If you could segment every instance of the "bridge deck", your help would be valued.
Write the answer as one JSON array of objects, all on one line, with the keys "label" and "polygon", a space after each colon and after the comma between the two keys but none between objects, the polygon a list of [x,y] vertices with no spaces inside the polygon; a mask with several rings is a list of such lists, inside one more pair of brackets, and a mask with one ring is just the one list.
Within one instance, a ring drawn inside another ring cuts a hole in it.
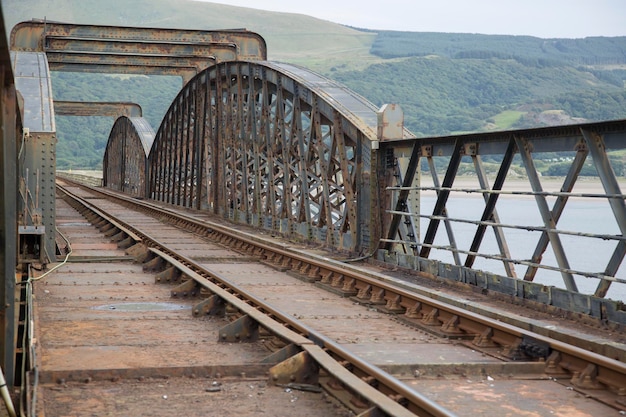
[{"label": "bridge deck", "polygon": [[[46,416],[121,413],[128,415],[204,415],[208,413],[250,415],[269,410],[275,415],[323,416],[346,415],[321,394],[274,387],[267,383],[268,366],[260,363],[267,353],[259,343],[218,343],[216,335],[227,319],[213,317],[190,318],[193,300],[170,297],[170,286],[155,285],[154,273],[147,273],[63,201],[57,200],[57,228],[69,238],[73,251],[68,264],[34,284],[37,339],[39,350],[40,387],[38,397]],[[344,298],[346,305],[327,307],[327,314],[347,315],[345,320],[336,320],[334,338],[368,360],[388,369],[409,386],[445,404],[460,415],[487,415],[495,410],[523,410],[543,415],[556,411],[567,415],[596,416],[615,411],[545,376],[538,376],[532,365],[525,371],[478,352],[461,351],[450,341],[442,342],[429,335],[404,345],[406,327],[398,322],[398,330],[388,326],[388,339],[397,349],[391,349],[373,336],[369,340],[366,332],[349,330],[349,309],[354,303]],[[363,265],[372,274],[384,275],[389,281],[477,311],[486,311],[506,322],[525,325],[540,332],[586,338],[603,346],[620,346],[621,336],[613,335],[524,307],[511,305],[473,292],[457,292],[439,282]],[[302,285],[269,283],[286,273],[258,274],[251,278],[247,273],[239,274],[236,267],[246,259],[234,260],[231,252],[206,249],[193,255],[215,268],[228,271],[233,280],[292,314],[300,314],[313,324],[315,311],[309,311]],[[195,252],[194,240],[176,243],[182,249]],[[136,224],[147,224],[145,219],[136,218]],[[293,291],[301,291],[296,304]],[[311,251],[311,256],[319,256],[319,251]],[[262,235],[258,239],[276,240]],[[414,372],[417,362],[420,372]]]},{"label": "bridge deck", "polygon": [[73,252],[67,265],[35,284],[36,324],[40,366],[39,411],[43,410],[42,416],[142,415],[159,416],[183,415],[196,416],[237,414],[246,416],[252,410],[275,410],[278,415],[297,415],[316,417],[337,415],[333,405],[324,401],[319,393],[301,392],[288,392],[279,387],[268,386],[266,374],[268,367],[257,364],[268,353],[256,344],[218,343],[216,334],[224,319],[208,318],[191,319],[192,299],[171,299],[169,287],[154,285],[154,274],[146,273],[103,235],[63,201],[57,200],[57,226],[70,240]]}]

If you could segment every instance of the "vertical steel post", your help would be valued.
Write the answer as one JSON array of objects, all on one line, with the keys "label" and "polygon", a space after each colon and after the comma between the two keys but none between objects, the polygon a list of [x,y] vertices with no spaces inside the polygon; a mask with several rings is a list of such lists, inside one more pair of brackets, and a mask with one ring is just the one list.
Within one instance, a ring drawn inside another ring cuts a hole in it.
[{"label": "vertical steel post", "polygon": [[[445,211],[447,202],[450,192],[449,190],[452,186],[462,158],[461,149],[462,151],[463,144],[461,139],[457,137],[443,182],[442,186],[443,188],[438,195],[433,212],[433,216],[442,216]],[[434,241],[440,221],[439,219],[431,219],[425,235],[424,242],[426,244],[431,245]],[[425,245],[421,250],[419,256],[425,258],[429,256],[431,248]]]},{"label": "vertical steel post", "polygon": [[[402,185],[403,187],[399,194],[396,202],[395,211],[398,212],[405,211],[407,204],[407,200],[410,192],[409,188],[412,184],[419,164],[420,154],[420,146],[416,141],[413,145],[409,162],[404,176]],[[394,240],[398,232],[402,215],[400,214],[394,213],[387,233],[387,239]],[[388,250],[392,247],[392,242],[387,242],[383,247]]]},{"label": "vertical steel post", "polygon": [[[457,248],[458,248],[455,237],[450,220],[447,219],[448,215],[446,206],[444,207],[441,215],[445,218],[444,223],[446,230],[450,246],[453,250],[452,251],[452,255],[456,265],[461,265],[461,261]],[[441,186],[432,155],[428,155],[427,159],[434,187],[436,188],[436,195],[439,196],[441,190],[439,189]]]},{"label": "vertical steel post", "polygon": [[17,259],[17,243],[18,239],[17,228],[17,145],[19,131],[18,114],[16,93],[10,66],[5,62],[0,68],[0,81],[2,81],[2,95],[0,99],[1,112],[2,142],[0,148],[1,189],[0,202],[0,239],[3,249],[0,253],[0,265],[2,276],[2,283],[0,283],[0,324],[3,337],[0,346],[0,357],[2,368],[5,373],[7,385],[13,385],[16,367],[15,360],[16,335],[17,327],[15,299],[15,279]]}]

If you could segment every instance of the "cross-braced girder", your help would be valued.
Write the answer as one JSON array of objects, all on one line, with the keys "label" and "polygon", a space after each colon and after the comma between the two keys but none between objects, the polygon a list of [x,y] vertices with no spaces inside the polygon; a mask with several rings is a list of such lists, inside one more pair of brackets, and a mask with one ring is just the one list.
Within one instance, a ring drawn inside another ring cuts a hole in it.
[{"label": "cross-braced girder", "polygon": [[[619,161],[608,152],[624,150],[626,127],[624,120],[524,130],[476,134],[380,143],[387,164],[379,162],[382,176],[384,171],[387,214],[382,217],[385,231],[382,241],[384,256],[397,257],[396,263],[419,264],[420,270],[436,269],[436,273],[477,285],[479,279],[485,289],[491,284],[502,291],[536,297],[534,289],[526,290],[520,282],[535,282],[564,288],[570,293],[584,293],[606,298],[613,283],[626,283],[624,271],[626,220],[626,202],[618,179],[623,173]],[[538,164],[552,163],[555,151],[561,154],[559,164],[568,169],[563,178],[545,179],[538,171]],[[411,217],[425,229],[423,236],[411,234],[401,222]],[[420,162],[427,163],[429,174],[425,177],[431,185],[409,183],[421,172]],[[411,210],[408,203],[409,195],[419,195],[421,205],[418,211]],[[598,182],[581,181],[583,167],[597,175]],[[397,170],[401,159],[409,159],[402,170]],[[574,222],[575,216],[586,212],[587,216]],[[489,175],[483,158],[489,158]],[[592,191],[578,191],[590,187]],[[519,161],[514,169],[514,158]],[[437,265],[446,265],[445,271]]]},{"label": "cross-braced girder", "polygon": [[154,140],[155,134],[149,123],[143,117],[120,117],[116,121],[110,133],[103,160],[103,181],[105,186],[139,197],[145,197],[146,185],[145,173],[147,156]]},{"label": "cross-braced girder", "polygon": [[[375,108],[368,102],[328,80],[294,66],[264,62],[228,62],[209,68],[186,85],[172,104],[159,130],[149,158],[150,180],[150,197],[160,201],[201,209],[209,209],[233,220],[270,229],[288,235],[325,243],[330,246],[350,250],[363,250],[363,243],[357,240],[357,230],[369,224],[369,219],[359,225],[359,216],[369,216],[369,201],[364,202],[360,210],[358,188],[370,171],[370,142],[375,139]],[[369,124],[354,113],[354,109],[370,115]],[[341,97],[352,99],[342,106]]]}]

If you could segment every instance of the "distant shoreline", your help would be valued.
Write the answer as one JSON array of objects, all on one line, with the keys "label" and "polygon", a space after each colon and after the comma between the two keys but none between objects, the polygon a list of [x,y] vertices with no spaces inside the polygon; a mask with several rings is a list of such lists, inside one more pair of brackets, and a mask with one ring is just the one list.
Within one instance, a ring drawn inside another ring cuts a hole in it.
[{"label": "distant shoreline", "polygon": [[[599,177],[579,177],[575,183],[572,193],[579,194],[604,194],[604,189]],[[504,183],[503,187],[503,191],[507,191],[532,192],[532,187],[529,180],[525,178],[507,178]],[[474,176],[457,176],[454,180],[452,189],[467,189],[469,190],[480,189],[478,178]],[[559,192],[563,184],[565,177],[540,177],[540,181],[543,191],[550,192]],[[432,177],[424,174],[421,178],[421,187],[433,187]],[[623,195],[626,192],[626,178],[618,177],[618,184]],[[467,196],[481,197],[481,193],[467,192]],[[426,194],[434,194],[435,190],[423,190],[422,193]],[[489,186],[493,188],[494,179],[489,177]],[[503,196],[509,196],[518,198],[525,196],[503,194]],[[442,182],[443,176],[438,181]]]}]

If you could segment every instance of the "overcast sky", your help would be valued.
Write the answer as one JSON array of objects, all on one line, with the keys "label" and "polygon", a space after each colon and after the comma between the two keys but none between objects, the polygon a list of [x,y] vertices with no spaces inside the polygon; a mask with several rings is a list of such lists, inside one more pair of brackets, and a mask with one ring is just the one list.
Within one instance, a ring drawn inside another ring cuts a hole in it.
[{"label": "overcast sky", "polygon": [[212,2],[265,10],[304,14],[342,24],[370,29],[496,34],[528,35],[546,38],[579,38],[589,36],[626,36],[626,0],[375,0],[212,0]]}]

